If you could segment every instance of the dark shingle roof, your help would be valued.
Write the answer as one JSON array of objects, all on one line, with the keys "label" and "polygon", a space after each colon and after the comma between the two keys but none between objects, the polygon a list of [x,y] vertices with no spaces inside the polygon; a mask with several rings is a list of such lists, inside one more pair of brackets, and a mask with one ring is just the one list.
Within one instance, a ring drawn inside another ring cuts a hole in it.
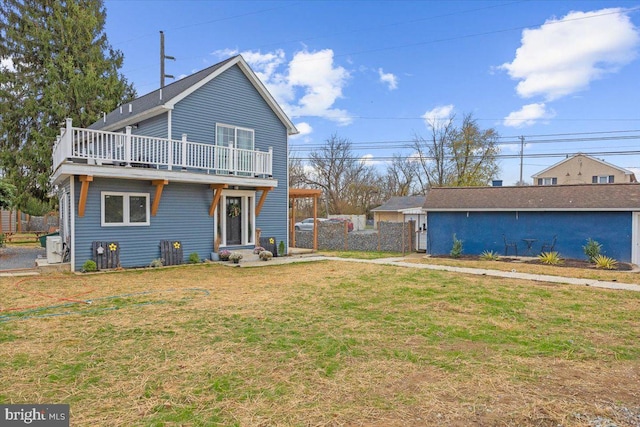
[{"label": "dark shingle roof", "polygon": [[372,209],[372,211],[394,211],[394,212],[406,209],[415,208],[421,208],[424,204],[425,200],[425,196],[396,196],[391,198],[382,205],[376,208]]},{"label": "dark shingle roof", "polygon": [[433,188],[429,190],[424,207],[428,211],[489,210],[493,211],[508,210],[629,210],[640,211],[640,184],[634,183],[623,183],[619,184],[596,184],[540,186],[504,187],[465,187]]}]

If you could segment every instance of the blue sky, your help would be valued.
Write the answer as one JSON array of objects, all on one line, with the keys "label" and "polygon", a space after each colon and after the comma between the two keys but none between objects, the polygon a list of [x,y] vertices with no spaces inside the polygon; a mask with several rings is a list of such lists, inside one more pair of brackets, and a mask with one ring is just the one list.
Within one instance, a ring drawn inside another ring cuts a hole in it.
[{"label": "blue sky", "polygon": [[159,30],[165,32],[165,52],[178,60],[166,62],[166,73],[180,78],[241,52],[301,132],[290,140],[294,154],[304,158],[333,134],[351,140],[355,154],[380,167],[394,154],[411,156],[411,141],[416,133],[428,138],[430,131],[426,119],[454,114],[459,118],[471,112],[482,128],[495,128],[501,136],[500,178],[507,186],[517,182],[520,172],[520,136],[525,136],[523,179],[531,183],[531,175],[576,152],[597,153],[597,157],[640,174],[640,1],[195,1],[105,0],[107,19],[106,31],[111,45],[126,55],[122,71],[141,96],[159,87]]}]

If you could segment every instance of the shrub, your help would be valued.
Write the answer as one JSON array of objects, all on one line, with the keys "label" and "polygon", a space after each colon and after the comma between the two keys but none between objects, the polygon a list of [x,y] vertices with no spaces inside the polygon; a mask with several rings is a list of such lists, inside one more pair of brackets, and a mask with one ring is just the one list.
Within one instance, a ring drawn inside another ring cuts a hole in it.
[{"label": "shrub", "polygon": [[6,237],[4,233],[0,233],[0,248],[5,247]]},{"label": "shrub", "polygon": [[593,260],[599,255],[601,251],[602,245],[598,242],[589,238],[587,241],[586,245],[583,246],[583,250],[588,259],[592,263],[596,262]]},{"label": "shrub", "polygon": [[592,263],[593,262],[595,263],[595,267],[598,268],[610,270],[616,269],[618,264],[616,260],[610,257],[609,257],[602,255],[596,255],[593,259]]},{"label": "shrub", "polygon": [[164,262],[165,261],[161,258],[157,258],[159,259],[153,259],[150,264],[149,266],[153,268],[162,267]]},{"label": "shrub", "polygon": [[253,253],[257,255],[258,255],[262,252],[265,251],[265,248],[260,246],[258,246],[254,248]]},{"label": "shrub", "polygon": [[231,254],[232,253],[228,250],[223,250],[219,252],[219,257],[221,261],[228,261]]},{"label": "shrub", "polygon": [[261,260],[266,261],[271,260],[273,256],[272,252],[266,250],[262,250],[264,251],[260,252],[259,257]]},{"label": "shrub", "polygon": [[82,267],[82,272],[93,272],[97,271],[97,265],[95,261],[91,260],[86,260]]},{"label": "shrub", "polygon": [[200,263],[201,261],[199,256],[197,252],[194,252],[189,255],[188,262],[192,264]]},{"label": "shrub", "polygon": [[463,249],[463,241],[456,238],[456,234],[454,232],[453,237],[453,246],[451,252],[450,250],[450,255],[454,258],[459,258],[462,253]]},{"label": "shrub", "polygon": [[545,252],[541,253],[538,257],[541,263],[548,265],[559,265],[563,264],[563,261],[558,252],[552,251],[554,252]]},{"label": "shrub", "polygon": [[493,251],[484,251],[480,256],[481,259],[484,260],[491,261],[495,261],[499,259],[499,256],[497,252]]},{"label": "shrub", "polygon": [[285,254],[285,246],[284,241],[280,241],[278,248],[278,255],[280,256],[284,256]]}]

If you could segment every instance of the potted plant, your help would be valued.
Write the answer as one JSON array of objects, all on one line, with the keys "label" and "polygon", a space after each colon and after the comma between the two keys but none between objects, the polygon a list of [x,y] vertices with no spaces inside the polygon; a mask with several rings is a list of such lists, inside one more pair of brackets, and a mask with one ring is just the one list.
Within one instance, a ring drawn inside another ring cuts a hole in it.
[{"label": "potted plant", "polygon": [[240,259],[244,258],[243,257],[243,255],[241,253],[237,252],[232,252],[229,256],[229,260],[233,262],[235,264],[239,263]]},{"label": "potted plant", "polygon": [[228,261],[231,254],[232,253],[228,250],[223,250],[219,252],[219,257],[221,261]]}]

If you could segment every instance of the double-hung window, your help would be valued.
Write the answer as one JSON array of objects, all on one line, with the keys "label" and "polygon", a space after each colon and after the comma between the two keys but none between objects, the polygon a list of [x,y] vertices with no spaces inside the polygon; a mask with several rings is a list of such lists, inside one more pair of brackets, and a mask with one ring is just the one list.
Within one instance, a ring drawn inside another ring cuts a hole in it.
[{"label": "double-hung window", "polygon": [[132,193],[110,192],[101,192],[101,226],[145,226],[150,225],[149,216],[150,218],[149,193]]}]

